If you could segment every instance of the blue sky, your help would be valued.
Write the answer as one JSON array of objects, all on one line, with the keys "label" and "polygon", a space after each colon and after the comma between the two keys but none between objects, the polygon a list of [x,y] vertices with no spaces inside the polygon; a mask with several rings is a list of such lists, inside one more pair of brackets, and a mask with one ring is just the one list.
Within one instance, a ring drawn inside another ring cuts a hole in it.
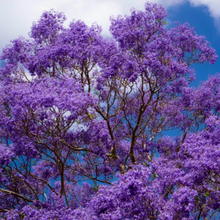
[{"label": "blue sky", "polygon": [[[66,25],[73,19],[77,20],[80,19],[89,25],[95,22],[102,26],[104,36],[110,36],[108,29],[109,25],[109,18],[111,15],[116,16],[119,14],[128,14],[130,9],[133,7],[139,10],[143,10],[146,0],[138,0],[134,1],[130,0],[37,0],[39,1],[31,0],[0,0],[0,21],[1,19],[0,28],[1,32],[0,37],[0,53],[1,55],[2,48],[12,40],[16,38],[20,35],[27,37],[33,21],[37,21],[41,15],[43,11],[53,9],[57,11],[63,11],[66,15],[68,19]],[[168,26],[172,27],[174,21],[179,21],[182,23],[189,22],[191,26],[195,27],[196,32],[200,35],[204,35],[211,44],[213,48],[215,48],[218,55],[220,56],[220,0],[153,0],[151,1],[161,3],[168,10]],[[207,79],[208,75],[212,75],[220,71],[220,57],[214,65],[209,64],[195,65],[197,80],[192,84],[197,87],[199,83]]]},{"label": "blue sky", "polygon": [[209,75],[213,75],[218,72],[220,73],[220,24],[218,28],[218,22],[217,22],[214,17],[211,16],[206,6],[192,7],[189,2],[187,2],[178,7],[170,7],[168,10],[168,17],[171,22],[176,21],[174,20],[179,21],[182,23],[188,22],[193,27],[195,27],[195,32],[196,30],[197,34],[205,36],[207,40],[211,43],[211,46],[215,49],[217,54],[219,57],[214,65],[210,64],[196,64],[192,67],[194,67],[196,71],[196,80],[197,81],[192,84],[197,87],[200,82],[203,81],[207,80],[207,79]]}]

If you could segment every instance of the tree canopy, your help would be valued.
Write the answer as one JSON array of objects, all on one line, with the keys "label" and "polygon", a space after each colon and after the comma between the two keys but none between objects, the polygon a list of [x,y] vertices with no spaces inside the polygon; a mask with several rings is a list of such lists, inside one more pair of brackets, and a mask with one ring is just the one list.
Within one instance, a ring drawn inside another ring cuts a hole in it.
[{"label": "tree canopy", "polygon": [[[196,89],[189,85],[195,78],[195,72],[190,66],[195,63],[214,63],[217,58],[214,50],[204,36],[198,36],[193,28],[186,24],[176,23],[174,28],[168,28],[165,21],[167,15],[166,11],[160,4],[146,3],[144,11],[132,10],[130,15],[111,18],[110,32],[113,38],[104,38],[101,34],[101,27],[95,24],[89,28],[83,21],[72,21],[68,27],[64,27],[65,15],[53,10],[44,12],[39,21],[33,24],[29,40],[21,37],[11,42],[3,51],[2,58],[6,65],[0,69],[0,138],[0,216],[4,219],[24,219],[28,220],[59,219],[98,220],[147,219],[151,220],[212,219],[219,214],[220,204],[220,75],[212,76]],[[175,131],[177,136],[167,137],[168,131]]]}]

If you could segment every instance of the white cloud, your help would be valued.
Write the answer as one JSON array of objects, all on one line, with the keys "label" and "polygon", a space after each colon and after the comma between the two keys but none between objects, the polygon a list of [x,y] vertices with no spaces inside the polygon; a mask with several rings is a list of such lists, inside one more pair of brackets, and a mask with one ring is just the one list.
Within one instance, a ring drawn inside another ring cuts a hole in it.
[{"label": "white cloud", "polygon": [[191,5],[196,7],[201,6],[205,6],[207,7],[210,14],[210,16],[214,18],[214,22],[216,27],[219,32],[220,32],[220,0],[188,0],[191,4]]},{"label": "white cloud", "polygon": [[0,48],[6,44],[11,40],[16,38],[20,35],[27,37],[31,26],[33,21],[37,21],[40,17],[43,11],[53,9],[57,11],[63,11],[66,15],[69,22],[73,19],[79,20],[77,19],[83,20],[86,24],[90,25],[95,22],[102,26],[104,34],[109,34],[108,30],[110,22],[109,21],[109,17],[112,15],[116,16],[119,14],[123,14],[128,13],[130,8],[133,7],[140,9],[144,9],[145,0],[140,0],[135,3],[135,1],[127,0],[121,0],[120,2],[116,0],[36,0],[0,0],[0,28],[1,32],[0,39]]},{"label": "white cloud", "polygon": [[199,6],[204,5],[202,6],[207,6],[210,13],[212,17],[216,18],[216,19],[220,18],[220,1],[218,0],[189,0],[190,3],[194,6]]},{"label": "white cloud", "polygon": [[[66,15],[68,19],[67,23],[74,19],[78,20],[79,19],[83,20],[86,24],[90,25],[95,22],[102,26],[104,35],[109,35],[108,29],[110,24],[109,19],[110,16],[116,16],[119,14],[128,14],[131,8],[133,7],[139,10],[143,10],[146,0],[135,0],[137,1],[129,0],[36,0],[0,0],[0,28],[1,32],[0,39],[0,49],[11,40],[16,38],[20,35],[27,37],[29,31],[33,21],[37,21],[40,17],[43,11],[53,9],[57,11],[63,11]],[[195,6],[198,6],[202,4],[207,6],[210,12],[213,17],[218,18],[220,13],[220,0],[188,0],[192,4]],[[152,0],[151,1],[163,4],[166,8],[183,3],[187,0]]]}]

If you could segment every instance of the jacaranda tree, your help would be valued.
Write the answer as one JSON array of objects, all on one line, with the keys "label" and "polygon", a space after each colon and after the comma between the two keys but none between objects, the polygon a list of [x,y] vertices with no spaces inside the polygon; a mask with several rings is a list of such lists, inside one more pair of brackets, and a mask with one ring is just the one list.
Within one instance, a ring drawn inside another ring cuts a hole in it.
[{"label": "jacaranda tree", "polygon": [[[88,28],[83,21],[73,21],[67,28],[63,26],[65,16],[52,10],[43,13],[39,21],[33,24],[29,40],[22,37],[12,41],[3,51],[2,58],[6,64],[0,71],[0,135],[1,139],[0,150],[0,213],[2,219],[24,219],[28,220],[41,219],[113,220],[132,219],[147,220],[214,219],[220,211],[220,75],[215,75],[195,89],[189,85],[196,77],[190,66],[195,63],[214,63],[217,58],[215,51],[203,36],[198,36],[188,24],[176,23],[175,28],[168,28],[165,21],[166,11],[160,4],[146,3],[144,11],[132,10],[130,16],[120,16],[111,19],[110,31],[113,37],[109,39],[101,36],[101,28],[96,25]],[[173,130],[176,137],[165,136]]]}]

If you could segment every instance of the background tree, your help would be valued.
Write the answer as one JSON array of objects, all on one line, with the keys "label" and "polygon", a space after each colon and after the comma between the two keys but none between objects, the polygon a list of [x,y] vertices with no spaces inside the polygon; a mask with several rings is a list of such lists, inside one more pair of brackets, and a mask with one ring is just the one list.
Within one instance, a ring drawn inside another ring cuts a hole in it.
[{"label": "background tree", "polygon": [[[20,38],[15,40],[3,50],[2,58],[6,62],[5,67],[0,70],[1,81],[0,102],[1,117],[0,121],[2,142],[0,148],[0,210],[2,218],[13,219],[210,219],[219,213],[219,173],[219,111],[220,107],[219,96],[219,75],[214,76],[197,89],[188,86],[195,77],[194,71],[189,66],[195,63],[215,62],[217,55],[203,36],[198,36],[189,25],[176,23],[176,27],[168,30],[164,19],[166,15],[165,9],[158,4],[146,3],[144,12],[132,10],[129,16],[112,18],[110,30],[114,38],[106,39],[101,36],[101,28],[96,25],[88,27],[81,21],[71,22],[68,28],[64,28],[65,15],[54,11],[44,12],[38,22],[33,24],[29,39]],[[174,138],[165,136],[166,131],[177,129],[180,135]],[[117,175],[118,181],[113,183]]]}]

